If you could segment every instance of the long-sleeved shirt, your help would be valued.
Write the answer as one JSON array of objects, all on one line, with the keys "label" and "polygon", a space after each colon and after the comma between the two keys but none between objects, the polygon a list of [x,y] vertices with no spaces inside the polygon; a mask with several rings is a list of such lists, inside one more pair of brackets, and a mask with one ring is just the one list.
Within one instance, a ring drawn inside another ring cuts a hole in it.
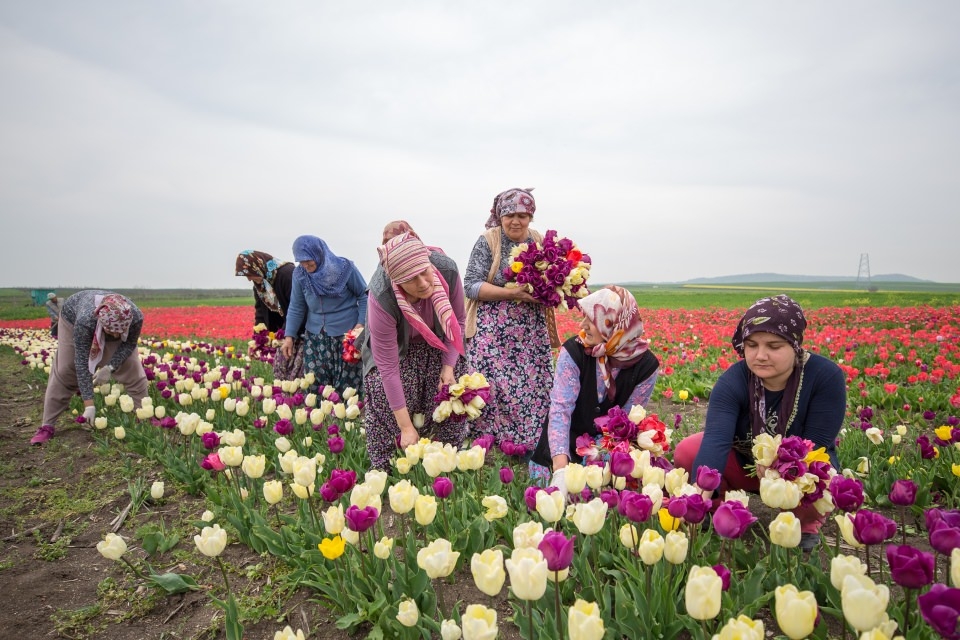
[{"label": "long-sleeved shirt", "polygon": [[[372,294],[370,297],[368,323],[366,330],[370,332],[369,336],[374,361],[380,374],[390,408],[394,411],[404,408],[406,404],[399,367],[398,338],[397,323],[393,316],[380,305]],[[465,325],[464,293],[460,279],[456,277],[449,291],[449,299],[463,336]],[[411,304],[429,327],[434,316],[433,306],[430,300],[426,299]],[[443,339],[447,348],[442,358],[442,365],[455,366],[460,355],[448,340]],[[410,340],[424,342],[423,336],[412,326],[407,323],[410,333]],[[439,370],[437,374],[439,381]]]},{"label": "long-sleeved shirt", "polygon": [[[95,300],[97,296],[105,296],[113,292],[103,290],[84,290],[71,295],[63,304],[61,316],[73,325],[73,331],[75,358],[74,362],[79,390],[83,400],[92,400],[94,396],[92,373],[89,369],[89,357],[97,323],[94,313],[96,309]],[[124,297],[132,307],[132,320],[126,338],[116,350],[108,363],[101,363],[101,367],[109,365],[116,370],[129,357],[136,352],[137,344],[143,323],[143,314],[133,302]]]},{"label": "long-sleeved shirt", "polygon": [[290,302],[286,316],[285,335],[296,336],[305,322],[306,330],[315,335],[325,332],[329,336],[342,336],[358,324],[365,325],[367,321],[367,284],[356,267],[352,266],[345,292],[339,296],[318,296],[311,290],[303,288],[295,276],[293,280]]},{"label": "long-sleeved shirt", "polygon": [[46,309],[48,314],[52,321],[56,321],[59,319],[60,311],[60,304],[58,300],[48,300],[45,304]]},{"label": "long-sleeved shirt", "polygon": [[272,310],[264,303],[259,294],[256,286],[253,287],[255,300],[255,324],[265,324],[269,330],[274,332],[285,327],[285,315],[289,306],[292,289],[293,272],[296,266],[291,263],[286,263],[277,270],[272,286],[283,313],[278,313]]},{"label": "long-sleeved shirt", "polygon": [[[571,418],[581,392],[580,369],[566,349],[560,349],[551,394],[548,427],[548,438],[551,456],[567,454],[570,448]],[[658,374],[654,372],[634,388],[627,402],[622,408],[628,412],[636,405],[646,405],[654,389]],[[599,402],[604,398],[607,392],[607,386],[604,382],[598,360],[592,359],[596,368],[596,377],[597,383],[596,396]],[[615,380],[621,369],[613,368],[611,374]]]},{"label": "long-sleeved shirt", "polygon": [[[748,377],[748,368],[744,360],[740,360],[724,372],[719,378],[710,395],[702,441],[693,465],[693,472],[702,465],[723,472],[731,449],[737,442],[736,453],[742,465],[751,462],[740,450],[748,450],[753,438],[750,422],[750,391]],[[803,378],[796,402],[796,414],[786,436],[798,436],[810,440],[818,447],[825,447],[834,465],[838,464],[835,447],[835,441],[843,422],[846,409],[846,387],[844,373],[834,362],[817,354],[811,354],[804,366]],[[790,416],[781,416],[780,420],[787,420]]]},{"label": "long-sleeved shirt", "polygon": [[[463,277],[465,296],[472,299],[477,299],[482,284],[487,281],[488,275],[494,260],[490,246],[485,237],[481,235],[472,249]],[[511,240],[501,230],[500,256],[497,256],[498,263],[502,268],[510,263],[509,257],[513,248],[520,244]],[[492,283],[498,286],[504,286],[507,281],[499,268],[494,276]],[[533,238],[529,236],[524,242],[531,242]]]}]

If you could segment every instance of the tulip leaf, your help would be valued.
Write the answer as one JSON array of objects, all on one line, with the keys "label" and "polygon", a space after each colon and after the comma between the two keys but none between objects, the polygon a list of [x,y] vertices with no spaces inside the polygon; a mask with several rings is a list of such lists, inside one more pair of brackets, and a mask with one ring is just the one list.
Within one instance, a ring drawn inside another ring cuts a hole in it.
[{"label": "tulip leaf", "polygon": [[165,573],[163,574],[151,574],[148,578],[154,585],[162,589],[169,595],[181,593],[200,589],[195,579],[188,575],[184,575],[173,573]]}]

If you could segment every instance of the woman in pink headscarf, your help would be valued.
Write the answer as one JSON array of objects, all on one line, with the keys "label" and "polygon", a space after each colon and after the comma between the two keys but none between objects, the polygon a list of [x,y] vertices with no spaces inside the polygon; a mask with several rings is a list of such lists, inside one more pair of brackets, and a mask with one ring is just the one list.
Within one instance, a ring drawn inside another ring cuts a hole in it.
[{"label": "woman in pink headscarf", "polygon": [[[407,231],[389,239],[379,249],[381,267],[371,279],[366,330],[361,334],[365,397],[364,423],[369,457],[373,468],[387,470],[399,444],[403,448],[418,441],[421,434],[458,447],[466,435],[466,423],[447,420],[438,424],[433,422],[434,398],[442,384],[453,384],[459,375],[467,373],[463,347],[464,311],[463,288],[455,262],[439,251],[431,251],[415,236]],[[422,428],[415,425],[414,416],[423,416]]]},{"label": "woman in pink headscarf", "polygon": [[31,440],[31,444],[40,445],[54,436],[56,419],[68,408],[72,397],[79,392],[84,406],[83,419],[91,424],[95,418],[94,387],[114,379],[125,386],[125,392],[133,398],[137,407],[147,394],[148,383],[136,348],[143,321],[142,312],[125,296],[107,291],[86,290],[75,293],[64,302],[60,318],[57,352],[51,368],[44,400],[42,424]]},{"label": "woman in pink headscarf", "polygon": [[577,438],[587,435],[594,439],[599,434],[593,419],[606,415],[610,408],[616,405],[629,412],[634,405],[643,406],[649,401],[657,378],[659,362],[643,338],[644,325],[634,296],[624,288],[615,285],[603,288],[579,300],[579,306],[584,315],[579,334],[567,340],[560,351],[550,398],[549,417],[531,461],[530,470],[533,478],[543,481],[553,473],[552,485],[564,487],[565,468],[570,461],[579,461],[583,458],[577,452]]}]

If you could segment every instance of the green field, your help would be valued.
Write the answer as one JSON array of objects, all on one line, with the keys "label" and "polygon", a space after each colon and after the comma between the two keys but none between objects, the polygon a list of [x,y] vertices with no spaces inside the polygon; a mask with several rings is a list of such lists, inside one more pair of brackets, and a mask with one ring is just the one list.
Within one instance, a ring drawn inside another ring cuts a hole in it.
[{"label": "green field", "polygon": [[[252,288],[244,289],[114,289],[114,291],[126,296],[142,307],[219,306],[248,306],[253,304]],[[44,305],[37,306],[33,304],[29,289],[0,288],[0,320],[14,320],[43,318],[48,317]],[[56,290],[62,301],[78,290],[65,288]]]},{"label": "green field", "polygon": [[[941,307],[960,305],[960,284],[924,283],[872,283],[877,291],[867,291],[853,282],[767,283],[728,285],[630,285],[630,289],[638,299],[640,306],[653,309],[664,308],[745,308],[761,297],[786,292],[808,310],[826,307],[901,306],[927,305]],[[253,304],[252,289],[117,289],[116,291],[130,298],[140,307],[213,306],[245,306]],[[0,289],[0,320],[12,320],[46,318],[45,307],[33,305],[29,289],[9,289]],[[72,289],[59,289],[58,293],[63,299],[76,291]]]}]

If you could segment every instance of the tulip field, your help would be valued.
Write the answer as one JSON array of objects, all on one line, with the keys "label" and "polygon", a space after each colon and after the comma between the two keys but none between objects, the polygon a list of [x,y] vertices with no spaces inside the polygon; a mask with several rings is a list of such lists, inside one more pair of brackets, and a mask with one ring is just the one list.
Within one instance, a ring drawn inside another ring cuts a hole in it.
[{"label": "tulip field", "polygon": [[[630,451],[598,465],[569,465],[564,489],[544,488],[530,483],[520,447],[484,436],[457,449],[425,440],[397,453],[391,474],[367,470],[362,395],[353,389],[313,388],[311,378],[283,382],[271,380],[272,336],[252,337],[249,307],[146,308],[140,355],[150,380],[150,399],[139,409],[117,384],[98,387],[94,424],[63,424],[47,447],[31,450],[30,482],[43,486],[46,464],[66,475],[71,458],[89,450],[88,463],[128,478],[130,503],[142,508],[114,530],[102,516],[70,524],[74,538],[87,541],[99,578],[72,592],[73,612],[99,606],[84,626],[50,608],[63,637],[121,637],[122,624],[164,606],[154,637],[257,638],[608,638],[960,638],[960,306],[808,307],[805,347],[837,361],[847,376],[848,413],[837,445],[842,468],[834,470],[800,441],[758,441],[754,452],[776,476],[755,495],[727,495],[724,502],[702,499],[701,489],[715,487],[712,469],[689,474],[673,467],[671,445],[701,428],[716,377],[738,359],[728,340],[742,308],[643,309],[646,334],[661,362],[660,378],[646,411],[629,414]],[[36,417],[55,342],[49,338],[46,319],[0,322],[0,354],[19,369],[4,379],[13,393],[29,396]],[[800,529],[792,510],[802,501],[826,516],[818,549],[806,557],[799,547]],[[177,627],[176,601],[209,613],[202,629]],[[0,579],[28,575],[7,540],[0,558]],[[34,526],[43,506],[0,515],[0,525]],[[6,432],[4,453],[23,451],[35,422],[20,424],[15,449]],[[181,519],[148,526],[137,519],[179,507]],[[575,333],[579,317],[567,312],[558,316],[561,334]],[[667,437],[653,443],[641,435],[651,427]]]}]

